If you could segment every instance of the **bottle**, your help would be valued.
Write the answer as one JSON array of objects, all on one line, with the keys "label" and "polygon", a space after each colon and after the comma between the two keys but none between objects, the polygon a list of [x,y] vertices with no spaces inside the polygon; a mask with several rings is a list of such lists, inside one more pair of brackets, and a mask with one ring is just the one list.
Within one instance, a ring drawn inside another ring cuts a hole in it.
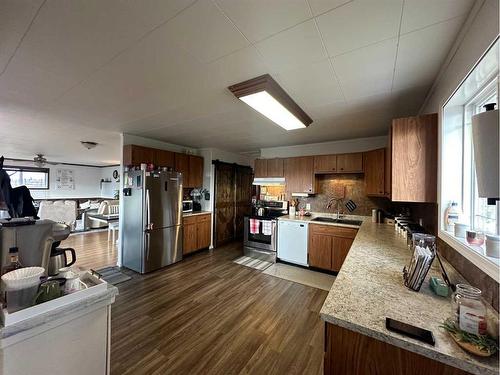
[{"label": "bottle", "polygon": [[445,220],[444,224],[446,232],[447,231],[454,231],[454,226],[459,220],[460,210],[458,209],[458,205],[457,203],[452,201],[445,211]]},{"label": "bottle", "polygon": [[19,261],[19,252],[17,247],[13,247],[9,248],[9,253],[10,263],[5,266],[2,271],[2,274],[9,272],[22,267]]}]

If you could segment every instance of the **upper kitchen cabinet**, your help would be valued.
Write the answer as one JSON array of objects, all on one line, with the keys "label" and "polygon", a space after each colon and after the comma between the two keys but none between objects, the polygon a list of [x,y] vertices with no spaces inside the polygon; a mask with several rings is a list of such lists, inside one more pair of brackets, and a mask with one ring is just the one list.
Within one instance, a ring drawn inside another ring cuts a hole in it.
[{"label": "upper kitchen cabinet", "polygon": [[203,186],[203,167],[204,161],[203,157],[193,155],[189,155],[189,187],[198,188]]},{"label": "upper kitchen cabinet", "polygon": [[183,174],[183,188],[198,188],[203,186],[203,158],[198,156],[178,153],[175,153],[175,170]]},{"label": "upper kitchen cabinet", "polygon": [[155,149],[150,148],[136,145],[125,145],[123,148],[123,162],[125,166],[132,165],[139,165],[142,163],[150,164],[148,163],[154,163],[155,159],[154,153]]},{"label": "upper kitchen cabinet", "polygon": [[415,117],[403,118],[393,120],[391,131],[391,201],[416,202],[437,202],[437,124],[438,118],[437,114],[430,114]]},{"label": "upper kitchen cabinet", "polygon": [[165,150],[154,150],[154,162],[155,166],[163,167],[167,167],[174,168],[175,164],[174,152],[169,151]]},{"label": "upper kitchen cabinet", "polygon": [[348,154],[340,154],[336,156],[337,162],[336,160],[337,173],[363,173],[363,153],[350,153]]},{"label": "upper kitchen cabinet", "polygon": [[254,175],[256,178],[279,177],[284,177],[284,160],[279,158],[275,158],[273,159],[256,159],[254,163]]},{"label": "upper kitchen cabinet", "polygon": [[326,174],[333,173],[337,172],[337,155],[319,155],[314,157],[314,174]]},{"label": "upper kitchen cabinet", "polygon": [[276,158],[272,159],[267,159],[267,177],[284,177],[284,160],[279,158]]},{"label": "upper kitchen cabinet", "polygon": [[386,196],[385,191],[385,148],[369,151],[364,153],[364,158],[363,165],[364,163],[365,185],[365,191],[366,195],[371,196]]},{"label": "upper kitchen cabinet", "polygon": [[284,171],[286,183],[286,189],[289,194],[294,193],[303,193],[314,194],[315,190],[315,183],[313,170],[314,164],[314,158],[310,155],[305,157],[294,157],[285,159],[284,166]]},{"label": "upper kitchen cabinet", "polygon": [[391,198],[392,184],[391,176],[392,164],[392,128],[389,131],[386,149],[385,150],[385,156],[384,179],[384,194],[387,198]]},{"label": "upper kitchen cabinet", "polygon": [[263,178],[267,177],[267,160],[265,159],[255,159],[254,166],[254,177],[259,178]]}]

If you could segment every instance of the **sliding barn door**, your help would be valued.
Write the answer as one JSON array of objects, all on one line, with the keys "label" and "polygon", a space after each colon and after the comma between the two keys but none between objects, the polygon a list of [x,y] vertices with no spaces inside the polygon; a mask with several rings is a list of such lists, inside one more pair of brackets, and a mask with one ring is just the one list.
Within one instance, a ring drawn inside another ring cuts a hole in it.
[{"label": "sliding barn door", "polygon": [[243,237],[243,228],[244,216],[251,214],[251,207],[252,185],[253,176],[251,168],[237,165],[220,162],[214,162],[215,166],[215,236],[215,247],[219,246],[232,241]]}]

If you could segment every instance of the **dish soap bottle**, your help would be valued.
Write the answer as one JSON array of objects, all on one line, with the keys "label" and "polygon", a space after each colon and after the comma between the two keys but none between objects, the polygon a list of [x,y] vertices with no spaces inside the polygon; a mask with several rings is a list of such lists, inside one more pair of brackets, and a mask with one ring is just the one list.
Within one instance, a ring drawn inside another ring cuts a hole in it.
[{"label": "dish soap bottle", "polygon": [[446,232],[447,231],[453,231],[455,223],[459,221],[460,211],[457,203],[452,201],[445,211],[445,216],[444,220],[445,220],[444,224]]}]

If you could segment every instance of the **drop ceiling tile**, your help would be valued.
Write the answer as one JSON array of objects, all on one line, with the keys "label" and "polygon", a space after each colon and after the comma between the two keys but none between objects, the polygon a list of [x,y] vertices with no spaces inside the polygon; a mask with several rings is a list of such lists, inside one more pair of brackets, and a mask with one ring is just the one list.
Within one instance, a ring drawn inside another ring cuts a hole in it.
[{"label": "drop ceiling tile", "polygon": [[319,106],[325,104],[343,100],[342,92],[334,76],[328,58],[321,62],[305,65],[296,69],[290,69],[279,72],[275,77],[289,92],[293,99],[307,106]]},{"label": "drop ceiling tile", "polygon": [[354,1],[318,17],[318,24],[321,32],[324,38],[327,49],[330,56],[334,56],[366,46],[370,44],[394,37],[398,34],[402,3],[402,0],[361,0],[359,1]]},{"label": "drop ceiling tile", "polygon": [[401,33],[404,34],[430,25],[448,20],[455,17],[468,14],[475,1],[473,0],[405,0],[401,28]]},{"label": "drop ceiling tile", "polygon": [[424,86],[432,83],[435,78],[459,31],[466,17],[460,17],[410,33],[401,36],[398,49],[393,90],[400,90],[415,86]]},{"label": "drop ceiling tile", "polygon": [[308,0],[313,12],[314,16],[325,13],[326,12],[339,7],[352,1],[354,0]]},{"label": "drop ceiling tile", "polygon": [[224,12],[237,26],[244,34],[248,38],[253,42],[261,40],[278,32],[304,21],[310,17],[310,12],[306,0],[275,0],[271,1],[267,0],[217,0],[217,3]]},{"label": "drop ceiling tile", "polygon": [[395,38],[368,46],[333,58],[333,65],[340,82],[344,94],[348,100],[354,98],[372,95],[383,92],[387,92],[391,90],[394,65],[396,56],[397,38]]},{"label": "drop ceiling tile", "polygon": [[284,66],[291,68],[298,67],[323,60],[327,57],[322,46],[320,37],[317,31],[314,21],[310,20],[278,34],[256,44],[257,49],[261,52],[266,62],[270,64],[275,69],[280,69]]},{"label": "drop ceiling tile", "polygon": [[179,46],[198,58],[201,62],[209,62],[243,48],[249,45],[249,43],[227,18],[223,15],[212,1],[199,1],[166,24],[166,32],[170,34],[171,40]]}]

